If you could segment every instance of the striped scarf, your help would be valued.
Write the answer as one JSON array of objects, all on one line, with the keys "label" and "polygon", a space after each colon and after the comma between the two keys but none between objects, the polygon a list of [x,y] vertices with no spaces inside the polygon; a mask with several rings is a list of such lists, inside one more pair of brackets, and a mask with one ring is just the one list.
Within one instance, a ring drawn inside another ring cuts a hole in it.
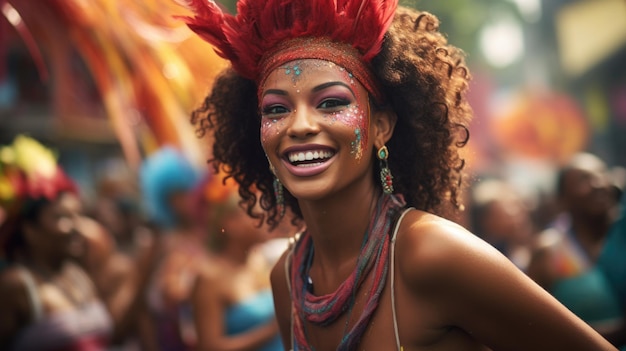
[{"label": "striped scarf", "polygon": [[291,275],[293,286],[291,291],[294,310],[294,350],[310,351],[315,349],[307,344],[304,320],[319,326],[328,326],[345,313],[351,313],[356,293],[372,270],[374,275],[363,311],[355,324],[343,337],[336,351],[354,350],[358,344],[378,304],[380,296],[385,284],[388,270],[389,261],[390,229],[405,204],[401,196],[382,194],[378,201],[364,238],[354,271],[338,288],[334,293],[321,296],[314,296],[307,288],[310,266],[313,256],[313,248],[311,236],[306,231],[302,236],[294,248]]}]

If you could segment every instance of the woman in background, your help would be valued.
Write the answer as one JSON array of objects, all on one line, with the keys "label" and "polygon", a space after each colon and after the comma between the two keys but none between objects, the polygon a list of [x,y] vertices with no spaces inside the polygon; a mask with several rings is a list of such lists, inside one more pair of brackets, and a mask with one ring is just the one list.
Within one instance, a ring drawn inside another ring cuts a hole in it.
[{"label": "woman in background", "polygon": [[79,234],[81,227],[82,209],[76,186],[57,165],[52,153],[35,140],[19,135],[13,145],[2,150],[4,156],[10,154],[13,160],[0,166],[0,181],[4,187],[2,202],[7,212],[7,217],[0,227],[0,240],[9,265],[0,274],[0,349],[7,350],[59,351],[106,350],[112,328],[111,319],[104,305],[99,298],[92,282],[83,269],[70,261],[80,245]]},{"label": "woman in background", "polygon": [[[619,207],[606,165],[603,160],[590,153],[578,153],[572,157],[566,165],[562,166],[557,175],[556,196],[561,213],[551,225],[540,234],[539,239],[540,244],[527,273],[532,278],[572,311],[588,323],[618,347],[626,347],[626,315],[605,273],[597,263],[601,253],[605,247],[610,228],[617,220]],[[621,261],[617,256],[612,256],[616,263]]]},{"label": "woman in background", "polygon": [[260,246],[271,239],[269,229],[260,222],[250,217],[240,205],[241,199],[237,192],[237,188],[233,180],[226,181],[219,175],[213,175],[208,178],[204,187],[203,196],[208,214],[209,241],[212,254],[209,264],[204,271],[196,291],[198,301],[202,301],[194,310],[199,327],[198,350],[207,351],[215,350],[230,351],[258,350],[263,351],[282,351],[283,347],[275,317],[269,275],[272,264]]},{"label": "woman in background", "polygon": [[201,174],[190,162],[183,153],[171,146],[165,146],[149,156],[141,167],[140,180],[143,199],[151,225],[158,234],[157,242],[158,252],[146,290],[145,300],[139,319],[140,339],[143,349],[148,351],[157,350],[169,351],[192,350],[195,345],[196,328],[191,311],[195,308],[193,298],[199,275],[206,263],[207,253],[205,242],[205,235],[197,217],[195,190],[201,178]]},{"label": "woman in background", "polygon": [[523,271],[527,270],[535,250],[536,230],[532,219],[530,207],[512,184],[504,180],[493,178],[487,178],[476,183],[472,186],[470,211],[471,231],[492,245],[506,256],[519,268]]}]

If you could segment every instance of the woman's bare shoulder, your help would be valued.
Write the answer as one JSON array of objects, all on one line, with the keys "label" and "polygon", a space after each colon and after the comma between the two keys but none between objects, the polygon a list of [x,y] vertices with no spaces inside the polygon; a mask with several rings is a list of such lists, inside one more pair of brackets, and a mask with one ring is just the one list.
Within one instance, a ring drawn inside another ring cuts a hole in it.
[{"label": "woman's bare shoulder", "polygon": [[401,224],[397,236],[395,259],[398,264],[400,273],[406,278],[417,284],[424,284],[430,286],[446,277],[460,276],[478,265],[485,267],[502,264],[512,266],[508,260],[492,246],[463,227],[456,223],[430,213],[416,210],[408,213]]},{"label": "woman's bare shoulder", "polygon": [[22,272],[23,268],[15,266],[11,266],[0,270],[0,288],[3,292],[12,291],[25,291],[26,288]]},{"label": "woman's bare shoulder", "polygon": [[9,314],[13,313],[20,310],[27,311],[28,301],[28,288],[23,273],[24,268],[14,266],[15,267],[4,268],[0,273],[0,296],[3,296],[0,300],[0,309]]}]

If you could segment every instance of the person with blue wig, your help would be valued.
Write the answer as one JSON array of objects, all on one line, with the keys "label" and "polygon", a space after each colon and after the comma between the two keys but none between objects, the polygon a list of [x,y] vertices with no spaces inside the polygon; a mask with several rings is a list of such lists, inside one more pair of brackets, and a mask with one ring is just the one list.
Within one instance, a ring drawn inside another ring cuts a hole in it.
[{"label": "person with blue wig", "polygon": [[140,172],[140,182],[148,217],[154,224],[163,229],[171,229],[188,221],[187,214],[179,210],[183,209],[177,206],[181,204],[186,194],[190,194],[197,185],[200,179],[201,173],[195,168],[184,154],[172,146],[165,146],[148,157],[142,165]]},{"label": "person with blue wig", "polygon": [[140,181],[144,204],[146,208],[148,219],[158,232],[162,233],[158,239],[159,254],[147,286],[145,302],[140,314],[139,334],[143,350],[192,350],[195,343],[195,332],[194,319],[191,312],[201,301],[202,297],[195,293],[196,282],[207,262],[206,238],[197,214],[197,188],[202,178],[202,174],[181,151],[171,146],[164,146],[149,156],[142,165],[140,172]]}]

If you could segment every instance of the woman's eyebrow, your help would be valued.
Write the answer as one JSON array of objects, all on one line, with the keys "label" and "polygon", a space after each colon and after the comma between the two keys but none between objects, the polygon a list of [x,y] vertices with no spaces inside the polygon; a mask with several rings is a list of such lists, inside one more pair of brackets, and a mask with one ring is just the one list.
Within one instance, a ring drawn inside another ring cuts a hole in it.
[{"label": "woman's eyebrow", "polygon": [[351,93],[354,98],[356,99],[355,93],[354,92],[351,87],[343,82],[339,81],[333,81],[325,83],[324,83],[314,87],[312,90],[313,92],[317,92],[325,89],[329,87],[338,85],[346,87]]},{"label": "woman's eyebrow", "polygon": [[287,92],[283,90],[277,89],[269,89],[263,92],[263,96],[270,94],[286,96],[287,94]]}]

